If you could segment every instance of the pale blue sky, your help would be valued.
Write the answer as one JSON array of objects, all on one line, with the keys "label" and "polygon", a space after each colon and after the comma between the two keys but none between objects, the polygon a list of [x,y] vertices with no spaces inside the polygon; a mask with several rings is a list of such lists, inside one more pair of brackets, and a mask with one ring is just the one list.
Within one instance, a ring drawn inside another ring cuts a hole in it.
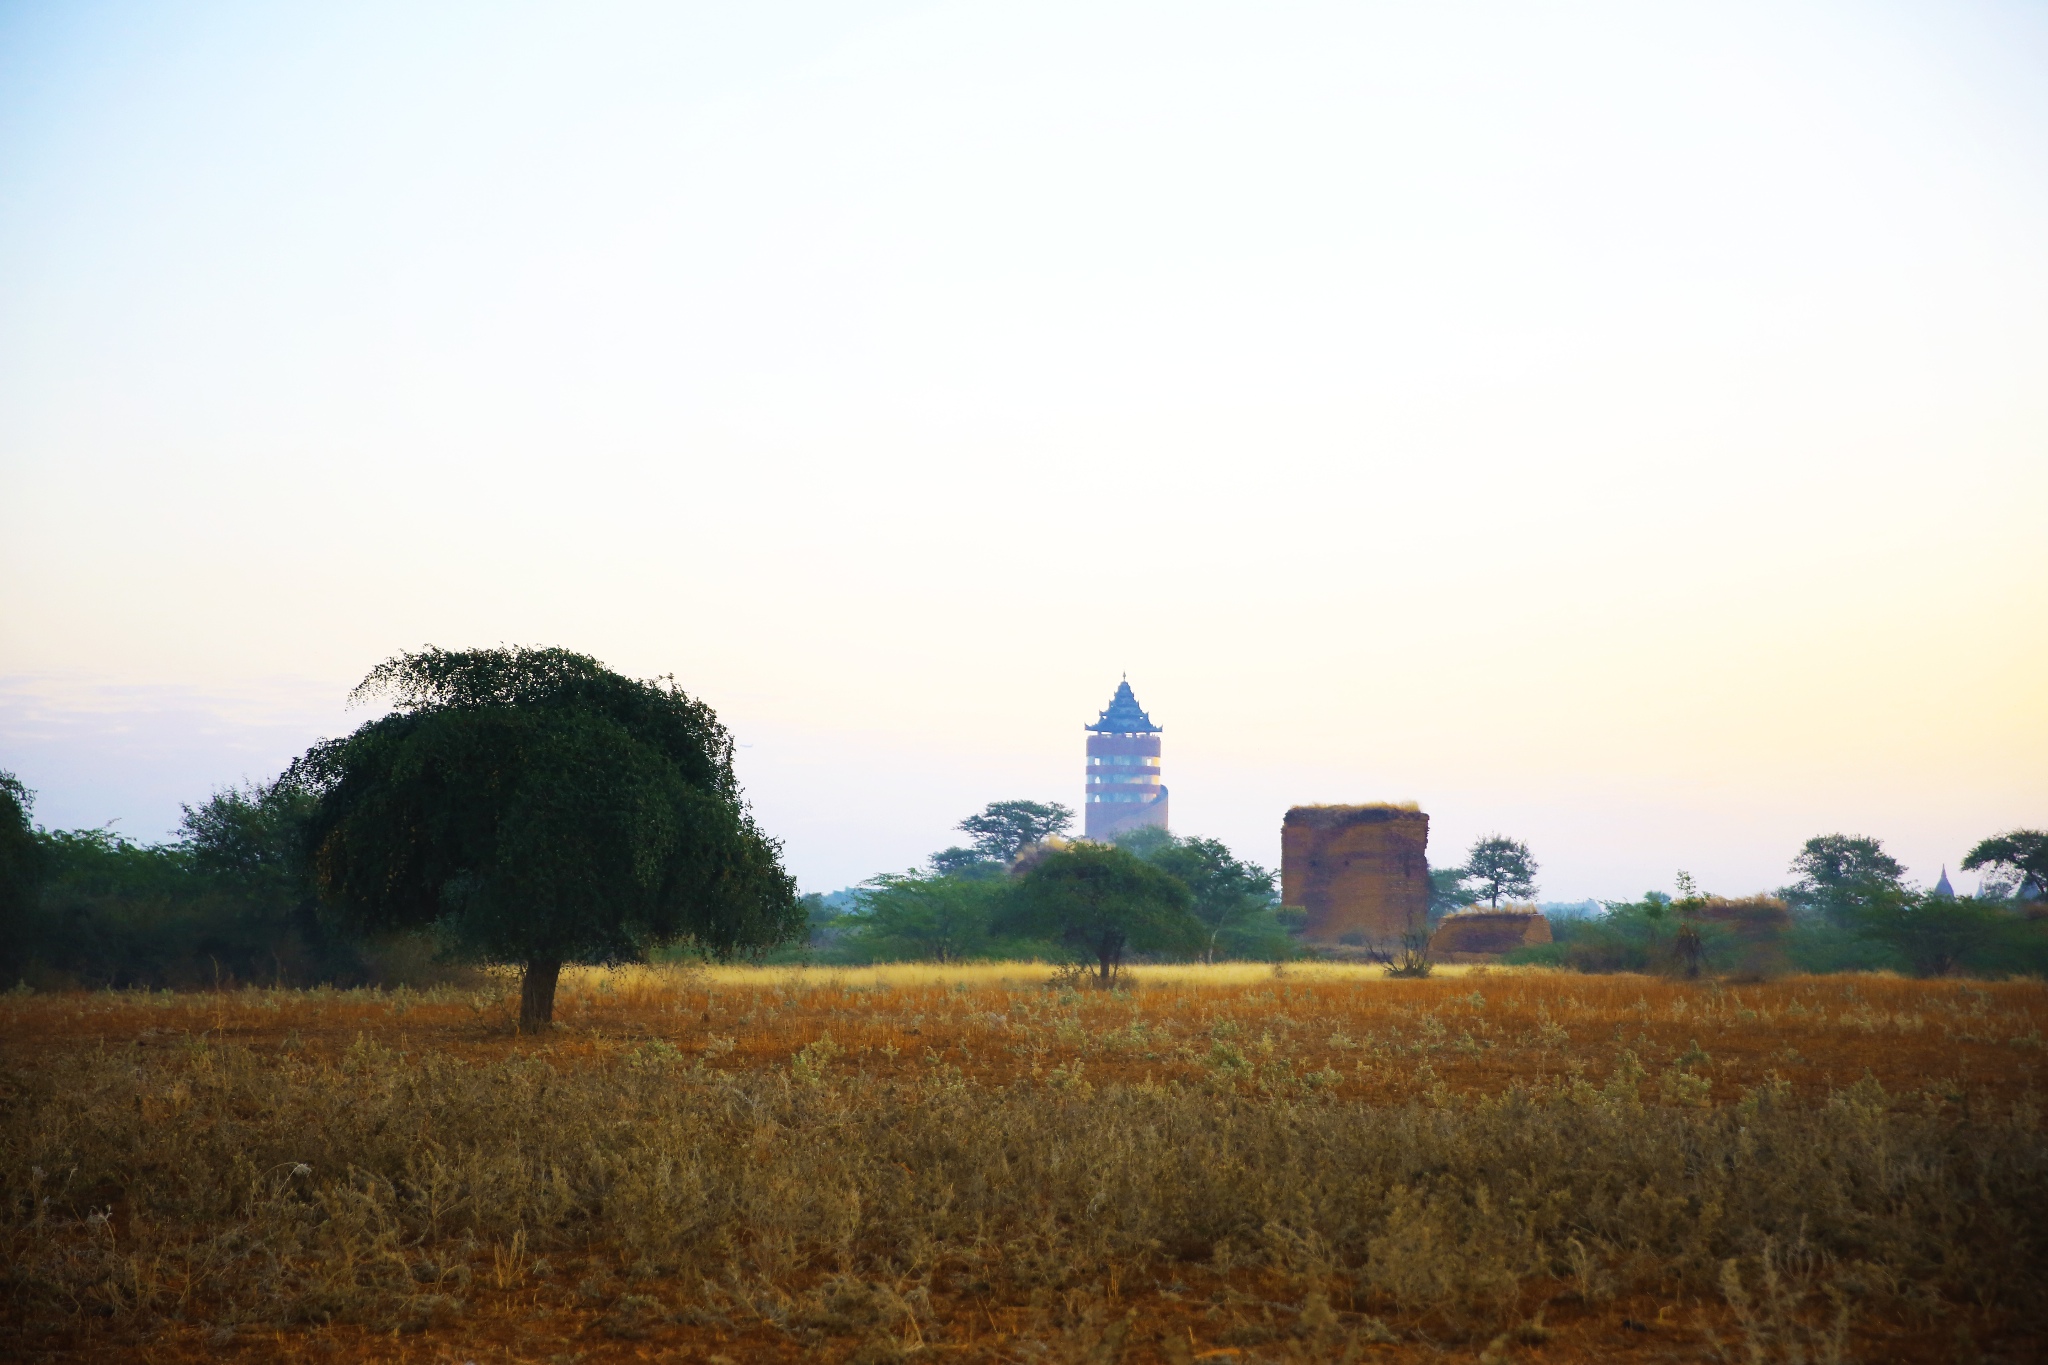
[{"label": "pale blue sky", "polygon": [[2048,9],[2022,4],[668,5],[0,6],[0,761],[40,791],[43,820],[158,833],[217,783],[267,775],[310,739],[353,722],[339,698],[378,658],[418,644],[565,643],[634,673],[673,672],[735,725],[753,798],[807,887],[830,887],[923,857],[961,814],[1003,796],[1079,800],[1082,731],[1124,670],[1161,724],[1176,824],[1276,860],[1280,814],[1295,801],[1421,799],[1439,862],[1493,828],[1531,840],[1555,897],[1633,894],[1686,866],[1716,891],[1774,886],[1801,838],[1836,829],[1881,835],[1926,879],[1985,832],[2048,821],[2048,558]]}]

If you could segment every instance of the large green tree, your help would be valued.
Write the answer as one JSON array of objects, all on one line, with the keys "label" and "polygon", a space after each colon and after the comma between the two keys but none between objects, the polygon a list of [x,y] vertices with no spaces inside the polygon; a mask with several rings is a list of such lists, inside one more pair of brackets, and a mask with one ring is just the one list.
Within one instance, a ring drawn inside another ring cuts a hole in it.
[{"label": "large green tree", "polygon": [[775,945],[803,932],[803,915],[776,844],[755,827],[734,774],[732,739],[708,706],[683,694],[671,680],[634,681],[568,650],[511,648],[403,654],[377,667],[352,695],[392,702],[391,713],[307,752],[287,775],[315,797],[307,834],[313,872],[324,891],[360,930],[432,927],[475,956],[524,965],[520,1028],[534,1032],[551,1021],[558,972],[565,962],[631,960],[651,946],[682,939],[718,956]]},{"label": "large green tree", "polygon": [[1789,866],[1796,880],[1781,892],[1796,911],[1819,916],[1840,928],[1858,928],[1864,915],[1878,908],[1897,905],[1907,893],[1903,884],[1904,866],[1885,852],[1880,839],[1836,833],[1809,838]]},{"label": "large green tree", "polygon": [[2048,831],[2015,830],[1979,842],[1965,857],[1961,865],[1964,870],[1994,869],[2009,872],[2018,878],[2020,895],[2031,898],[2048,895]]},{"label": "large green tree", "polygon": [[957,827],[971,836],[974,851],[982,858],[1004,864],[1014,861],[1024,849],[1066,831],[1073,821],[1073,810],[1058,803],[1040,803],[1023,800],[992,802],[982,812],[962,820]]},{"label": "large green tree", "polygon": [[1539,868],[1525,843],[1496,834],[1480,837],[1472,846],[1463,870],[1464,878],[1477,884],[1477,894],[1486,898],[1491,906],[1497,908],[1502,897],[1533,897],[1537,890],[1535,876]]},{"label": "large green tree", "polygon": [[1127,951],[1197,952],[1202,948],[1207,932],[1191,913],[1192,895],[1177,877],[1114,845],[1079,843],[1043,856],[1017,886],[997,922],[998,931],[1060,942],[1084,953],[1096,963],[1099,983],[1106,987],[1114,981]]}]

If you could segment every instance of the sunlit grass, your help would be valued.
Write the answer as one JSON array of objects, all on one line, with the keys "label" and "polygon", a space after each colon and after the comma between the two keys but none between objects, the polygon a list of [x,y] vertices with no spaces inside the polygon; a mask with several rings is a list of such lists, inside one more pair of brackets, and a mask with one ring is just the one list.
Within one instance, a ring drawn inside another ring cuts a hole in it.
[{"label": "sunlit grass", "polygon": [[251,1331],[282,1357],[317,1339],[325,1359],[638,1359],[634,1352],[748,1358],[1107,1359],[1116,1323],[1138,1334],[1121,1359],[1439,1359],[1448,1341],[1470,1356],[1503,1331],[1551,1361],[1602,1357],[1630,1319],[1688,1351],[1720,1332],[1738,1356],[1791,1341],[1816,1360],[1860,1338],[1866,1359],[1948,1359],[1958,1325],[2030,1359],[2048,1256],[2048,1166],[2037,1104],[2048,996],[2040,982],[1924,982],[1881,976],[1795,977],[1753,984],[1470,968],[1415,982],[1358,964],[1145,966],[1119,991],[1076,989],[1044,962],[846,967],[642,966],[565,972],[553,1031],[534,1039],[515,1032],[516,973],[415,989],[0,994],[0,1168],[11,1279],[0,1326],[88,1356],[207,1360]]},{"label": "sunlit grass", "polygon": [[[790,984],[802,989],[851,984],[865,989],[964,985],[1020,988],[1044,985],[1057,969],[1054,964],[1034,961],[971,961],[954,963],[906,962],[869,965],[776,965],[725,964],[699,967],[636,966],[568,969],[587,990],[608,979],[615,989],[628,990],[642,985],[662,988],[700,979],[731,987]],[[1136,964],[1125,969],[1130,982],[1138,987],[1165,985],[1240,986],[1276,980],[1357,984],[1387,980],[1384,968],[1374,964],[1335,962],[1266,963],[1233,961],[1210,964]],[[1450,979],[1475,971],[1470,966],[1439,966],[1436,973]],[[1497,976],[1538,969],[1487,968]]]}]

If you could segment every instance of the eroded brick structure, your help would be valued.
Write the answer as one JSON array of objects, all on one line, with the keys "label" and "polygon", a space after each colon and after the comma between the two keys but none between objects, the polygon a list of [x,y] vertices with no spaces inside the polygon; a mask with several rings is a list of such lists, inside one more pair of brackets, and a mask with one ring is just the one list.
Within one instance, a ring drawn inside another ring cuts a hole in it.
[{"label": "eroded brick structure", "polygon": [[1421,931],[1426,923],[1430,883],[1426,855],[1428,816],[1413,807],[1384,805],[1300,806],[1288,810],[1283,823],[1282,903],[1308,912],[1302,935],[1311,942],[1345,943],[1384,948],[1399,947],[1405,934]]},{"label": "eroded brick structure", "polygon": [[1444,917],[1428,943],[1429,956],[1437,962],[1486,964],[1500,961],[1505,954],[1518,948],[1554,941],[1548,919],[1537,910],[1511,908],[1484,908],[1463,911]]}]

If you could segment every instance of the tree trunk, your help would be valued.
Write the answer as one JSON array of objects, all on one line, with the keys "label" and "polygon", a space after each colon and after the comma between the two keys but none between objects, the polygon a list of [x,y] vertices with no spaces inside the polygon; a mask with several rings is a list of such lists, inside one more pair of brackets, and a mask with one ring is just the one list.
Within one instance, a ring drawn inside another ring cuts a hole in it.
[{"label": "tree trunk", "polygon": [[554,1001],[561,965],[560,960],[535,958],[528,961],[523,975],[519,1024],[519,1032],[529,1034],[539,1033],[552,1023]]},{"label": "tree trunk", "polygon": [[1100,943],[1098,950],[1099,968],[1099,987],[1106,990],[1110,988],[1119,968],[1124,941],[1120,934]]}]

